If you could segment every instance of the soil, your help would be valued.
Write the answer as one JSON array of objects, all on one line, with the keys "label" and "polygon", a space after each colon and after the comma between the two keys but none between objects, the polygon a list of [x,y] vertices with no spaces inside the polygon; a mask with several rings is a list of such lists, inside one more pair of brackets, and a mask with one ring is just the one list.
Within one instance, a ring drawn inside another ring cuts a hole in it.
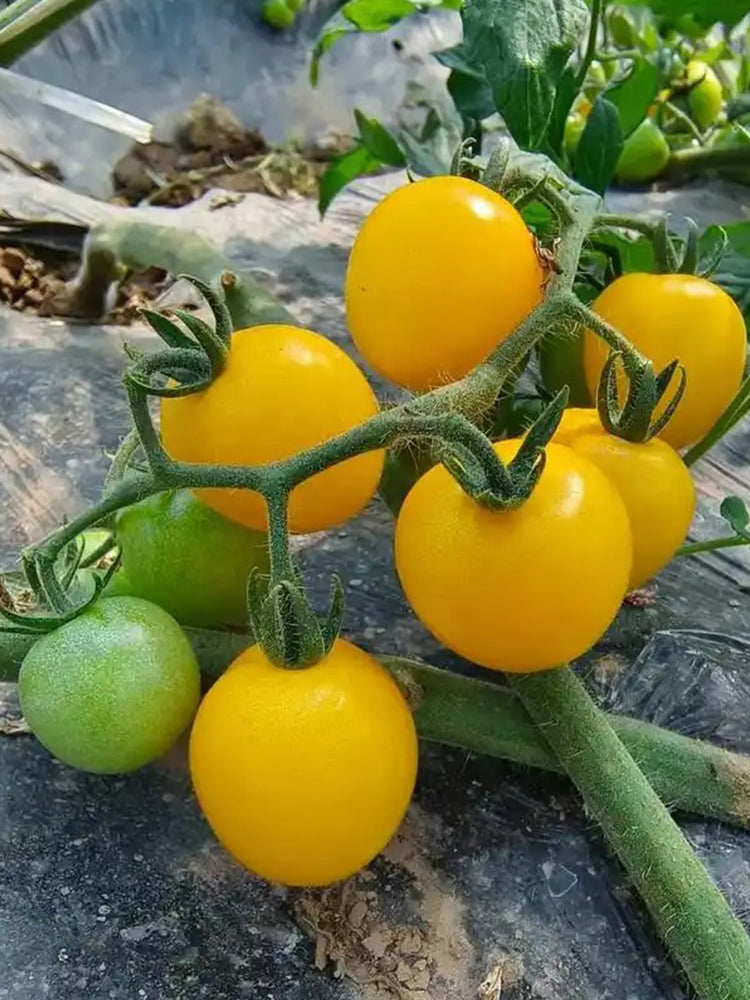
[{"label": "soil", "polygon": [[[194,201],[210,189],[220,188],[239,196],[247,192],[258,192],[281,198],[293,192],[307,197],[316,195],[318,179],[333,154],[347,145],[334,138],[329,147],[302,150],[291,147],[284,149],[271,149],[258,131],[245,128],[232,112],[210,95],[204,94],[198,97],[177,124],[169,140],[135,146],[116,163],[113,172],[114,202],[135,206],[143,203],[178,207]],[[217,207],[228,202],[220,199]]]},{"label": "soil", "polygon": [[[297,923],[315,941],[315,967],[355,982],[364,1000],[469,1000],[478,996],[482,1000],[498,1000],[503,990],[523,978],[523,962],[519,955],[499,954],[489,970],[477,970],[474,949],[464,925],[464,907],[456,893],[430,862],[430,845],[442,835],[438,823],[413,805],[399,832],[376,864],[385,866],[387,877],[380,877],[372,870],[364,870],[342,885],[322,891],[301,893],[294,906]],[[388,892],[397,884],[399,892]]]},{"label": "soil", "polygon": [[[17,311],[30,311],[42,316],[64,316],[72,318],[67,284],[74,278],[78,268],[77,254],[18,245],[4,246],[0,245],[0,302]],[[117,288],[114,301],[104,319],[106,323],[129,325],[138,319],[142,308],[151,306],[165,293],[171,282],[166,272],[153,268],[140,273],[129,275]]]}]

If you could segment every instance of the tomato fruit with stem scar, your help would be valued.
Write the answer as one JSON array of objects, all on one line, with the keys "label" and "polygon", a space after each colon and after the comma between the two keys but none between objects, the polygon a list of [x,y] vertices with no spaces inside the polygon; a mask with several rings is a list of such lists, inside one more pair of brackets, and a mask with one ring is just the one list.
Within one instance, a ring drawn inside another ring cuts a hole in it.
[{"label": "tomato fruit with stem scar", "polygon": [[[225,367],[206,389],[184,397],[161,399],[161,432],[166,452],[175,459],[191,463],[251,466],[267,464],[290,456],[348,430],[380,412],[377,401],[363,373],[337,345],[313,331],[286,325],[265,325],[233,332]],[[375,494],[383,465],[383,451],[373,451],[351,458],[305,480],[292,490],[289,503],[289,525],[292,532],[309,532],[329,528],[357,514]],[[194,490],[200,500],[232,520],[259,531],[267,529],[266,503],[260,494],[251,490],[206,488]]]},{"label": "tomato fruit with stem scar", "polygon": [[[659,436],[678,450],[692,445],[707,433],[729,404],[739,388],[745,368],[747,335],[742,314],[730,296],[717,285],[703,278],[687,274],[651,274],[631,273],[615,279],[592,304],[592,309],[621,333],[660,371],[676,358],[686,371],[686,388],[676,411]],[[607,344],[591,331],[586,331],[584,347],[584,368],[591,398],[595,399],[600,375],[609,351]],[[676,375],[654,414],[659,416],[668,404],[676,382]],[[624,391],[624,377],[618,382]]]},{"label": "tomato fruit with stem scar", "polygon": [[695,512],[695,488],[688,470],[678,453],[665,441],[655,438],[643,443],[629,442],[606,432],[595,409],[572,408],[565,411],[553,439],[557,443],[565,445],[592,462],[607,476],[622,498],[629,517],[633,538],[633,562],[628,589],[640,587],[659,572],[670,561],[685,538]]},{"label": "tomato fruit with stem scar", "polygon": [[393,191],[376,207],[363,224],[353,246],[346,275],[345,294],[347,321],[354,341],[368,363],[394,383],[413,390],[424,390],[459,379],[486,358],[541,301],[545,276],[530,233],[518,211],[500,195],[468,178],[448,176],[421,180]]},{"label": "tomato fruit with stem scar", "polygon": [[208,692],[195,719],[190,740],[190,771],[199,803],[218,840],[241,864],[268,881],[297,886],[321,886],[344,879],[371,861],[388,843],[404,816],[413,791],[417,764],[417,737],[411,712],[395,681],[371,656],[340,638],[319,663],[299,670],[275,666],[257,644],[244,652]]},{"label": "tomato fruit with stem scar", "polygon": [[187,727],[198,704],[200,689],[199,669],[193,649],[178,623],[158,606],[136,597],[102,598],[75,618],[37,640],[25,657],[19,673],[18,690],[22,711],[34,735],[51,753],[70,766],[97,773],[119,773],[133,770],[164,754]]},{"label": "tomato fruit with stem scar", "polygon": [[[475,663],[494,669],[523,672],[552,668],[582,654],[598,640],[615,617],[626,592],[632,564],[632,540],[626,510],[614,487],[592,463],[560,444],[546,446],[546,464],[530,497],[516,510],[493,510],[472,500],[442,465],[429,470],[413,487],[399,512],[395,538],[396,567],[407,599],[422,622],[447,647]],[[510,461],[519,447],[519,440],[507,440],[493,445],[501,460]]]}]

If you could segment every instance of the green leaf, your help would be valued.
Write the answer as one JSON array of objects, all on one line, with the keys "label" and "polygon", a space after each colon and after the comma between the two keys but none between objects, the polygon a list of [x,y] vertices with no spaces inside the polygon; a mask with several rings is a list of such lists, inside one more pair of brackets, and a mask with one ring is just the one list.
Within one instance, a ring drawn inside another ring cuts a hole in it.
[{"label": "green leaf", "polygon": [[745,93],[739,95],[728,102],[726,111],[728,120],[733,121],[750,114],[750,93]]},{"label": "green leaf", "polygon": [[554,108],[556,88],[571,54],[585,33],[589,18],[588,8],[584,0],[467,0],[461,12],[464,30],[463,50],[467,63],[488,80],[496,110],[500,113],[513,137],[522,148],[533,150],[541,145]]},{"label": "green leaf", "polygon": [[435,58],[443,65],[451,70],[447,83],[447,88],[462,119],[471,119],[475,121],[483,121],[495,112],[495,105],[491,89],[487,80],[482,72],[467,61],[464,45],[460,44],[452,48],[434,53]]},{"label": "green leaf", "polygon": [[599,97],[595,102],[589,116],[576,153],[575,166],[575,177],[582,185],[602,194],[614,175],[616,165],[623,147],[624,141],[617,108],[606,99]]},{"label": "green leaf", "polygon": [[361,143],[374,158],[384,164],[395,167],[402,167],[406,166],[406,160],[397,142],[382,124],[374,118],[370,118],[356,108],[354,113],[359,132]]},{"label": "green leaf", "polygon": [[748,536],[747,527],[750,522],[750,515],[742,499],[736,496],[725,497],[720,506],[720,515],[731,527],[737,535],[744,538]]},{"label": "green leaf", "polygon": [[320,214],[324,215],[333,199],[346,185],[359,176],[370,173],[380,166],[380,161],[374,157],[364,145],[359,145],[352,150],[332,160],[328,167],[319,180],[318,206]]},{"label": "green leaf", "polygon": [[696,20],[706,27],[719,23],[731,26],[737,23],[748,13],[747,6],[747,0],[624,0],[629,6],[647,6],[657,15],[663,15],[675,18],[685,15],[692,15]]},{"label": "green leaf", "polygon": [[645,117],[649,107],[659,92],[659,73],[656,67],[644,58],[640,57],[633,62],[633,66],[624,78],[617,81],[603,93],[603,97],[617,108],[623,137],[627,138]]},{"label": "green leaf", "polygon": [[61,0],[56,4],[24,4],[17,7],[13,5],[6,7],[0,14],[0,66],[9,66],[24,54],[39,44],[68,21],[76,17],[94,4],[97,0]]},{"label": "green leaf", "polygon": [[348,34],[359,32],[384,32],[404,18],[419,11],[431,8],[459,9],[462,0],[423,0],[416,2],[409,0],[349,0],[324,25],[313,47],[310,71],[310,79],[313,86],[317,84],[321,57],[341,38]]},{"label": "green leaf", "polygon": [[[728,240],[727,248],[712,275],[710,279],[721,287],[734,298],[744,315],[747,322],[750,322],[750,222],[741,222],[723,226]],[[708,252],[720,236],[716,226],[710,226],[703,235],[700,242],[701,257]]]}]

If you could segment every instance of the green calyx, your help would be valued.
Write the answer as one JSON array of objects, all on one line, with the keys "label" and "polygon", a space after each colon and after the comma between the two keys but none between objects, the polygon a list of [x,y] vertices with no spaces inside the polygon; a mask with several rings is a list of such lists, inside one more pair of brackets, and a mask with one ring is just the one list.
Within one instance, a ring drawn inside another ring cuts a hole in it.
[{"label": "green calyx", "polygon": [[254,638],[269,659],[279,666],[291,669],[305,668],[314,665],[326,656],[339,634],[344,610],[344,593],[340,578],[334,574],[329,610],[323,619],[319,619],[308,600],[298,573],[294,573],[294,579],[285,579],[268,587],[266,582],[257,571],[253,570],[248,581],[248,608],[251,628]]},{"label": "green calyx", "polygon": [[172,315],[177,318],[192,336],[188,336],[181,327],[165,314],[146,309],[140,311],[143,317],[166,344],[167,349],[152,355],[130,356],[134,363],[128,369],[125,376],[126,381],[149,395],[172,397],[187,395],[205,389],[223,370],[227,359],[232,328],[231,317],[223,296],[208,284],[192,276],[183,274],[178,276],[187,280],[200,292],[210,308],[214,321],[214,328],[195,315],[182,309],[171,310]]},{"label": "green calyx", "polygon": [[568,399],[568,391],[566,386],[556,396],[531,426],[512,461],[506,465],[499,457],[487,440],[489,450],[481,454],[453,442],[443,448],[440,457],[443,464],[465,492],[476,502],[495,510],[510,510],[518,508],[529,498],[543,471],[546,459],[544,448],[555,433]]},{"label": "green calyx", "polygon": [[[620,352],[612,352],[605,363],[599,382],[597,396],[597,406],[602,425],[608,433],[635,443],[645,442],[658,434],[670,420],[683,395],[686,382],[686,372],[676,359],[656,375],[649,360],[629,365]],[[654,418],[654,411],[663,398],[676,372],[678,373],[678,384],[669,402],[659,417]],[[621,364],[628,379],[627,395],[624,404],[620,404],[617,367]]]}]

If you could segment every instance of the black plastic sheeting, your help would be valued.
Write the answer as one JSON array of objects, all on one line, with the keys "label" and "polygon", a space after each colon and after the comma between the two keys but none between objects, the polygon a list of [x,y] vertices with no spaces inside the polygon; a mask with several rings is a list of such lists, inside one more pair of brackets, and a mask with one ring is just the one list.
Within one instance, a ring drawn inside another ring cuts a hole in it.
[{"label": "black plastic sheeting", "polygon": [[[313,0],[291,32],[277,32],[262,23],[257,0],[103,0],[16,63],[13,68],[32,77],[77,92],[167,127],[171,116],[184,110],[200,92],[209,92],[227,104],[247,126],[257,127],[270,142],[319,140],[332,132],[351,133],[353,107],[388,121],[412,82],[438,89],[446,73],[428,53],[454,43],[459,29],[457,15],[438,12],[415,16],[385,35],[361,35],[343,39],[324,59],[317,89],[310,88],[308,69],[312,40],[336,5]],[[129,146],[128,140],[28,101],[0,94],[0,146],[32,160],[51,159],[60,166],[70,186],[100,196],[109,192],[109,167]]]}]

